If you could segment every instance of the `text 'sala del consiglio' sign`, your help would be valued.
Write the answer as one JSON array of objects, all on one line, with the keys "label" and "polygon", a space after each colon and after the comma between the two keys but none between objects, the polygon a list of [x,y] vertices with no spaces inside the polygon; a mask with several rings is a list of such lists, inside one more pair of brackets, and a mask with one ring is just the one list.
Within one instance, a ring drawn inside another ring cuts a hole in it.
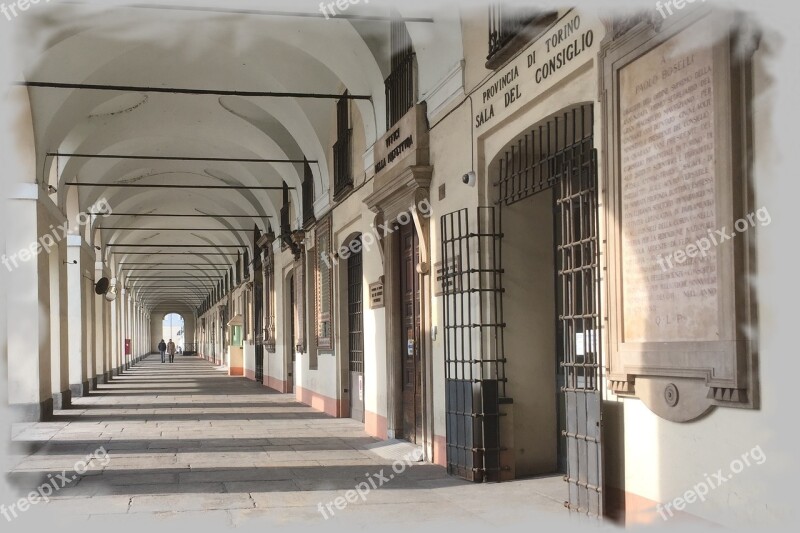
[{"label": "text 'sala del consiglio' sign", "polygon": [[480,104],[473,121],[474,128],[479,131],[489,127],[512,113],[522,105],[553,86],[587,62],[595,58],[605,32],[604,24],[598,19],[572,9],[567,13],[523,53],[501,70],[477,91],[475,101]]}]

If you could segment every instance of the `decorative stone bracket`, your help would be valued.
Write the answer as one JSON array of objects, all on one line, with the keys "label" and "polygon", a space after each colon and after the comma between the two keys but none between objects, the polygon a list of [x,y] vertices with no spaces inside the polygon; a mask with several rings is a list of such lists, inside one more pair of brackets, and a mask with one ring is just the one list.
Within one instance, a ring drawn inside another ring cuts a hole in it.
[{"label": "decorative stone bracket", "polygon": [[[420,262],[417,266],[417,271],[422,274],[427,274],[430,270],[430,236],[430,228],[429,217],[423,216],[419,208],[420,204],[429,200],[429,190],[433,169],[429,166],[413,166],[408,168],[393,181],[380,190],[376,191],[364,201],[375,214],[375,228],[387,228],[388,232],[396,231],[396,225],[392,225],[400,215],[410,213],[418,235],[420,246]],[[386,235],[379,231],[379,238],[382,244]],[[383,246],[381,246],[382,260],[383,256]]]}]

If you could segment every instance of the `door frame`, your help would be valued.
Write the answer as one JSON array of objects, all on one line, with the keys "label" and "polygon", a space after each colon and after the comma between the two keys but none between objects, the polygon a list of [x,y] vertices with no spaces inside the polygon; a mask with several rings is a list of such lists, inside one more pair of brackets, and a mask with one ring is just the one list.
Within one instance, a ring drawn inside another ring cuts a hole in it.
[{"label": "door frame", "polygon": [[[591,100],[568,105],[535,121],[531,127],[509,139],[508,143],[493,158],[488,158],[487,179],[482,183],[487,198],[491,198],[500,209],[548,189],[553,189],[554,207],[565,210],[573,203],[583,202],[586,197],[592,200],[590,209],[570,211],[570,216],[579,213],[586,219],[580,218],[594,230],[593,241],[582,233],[577,241],[562,242],[555,226],[553,236],[556,254],[560,248],[580,246],[580,254],[573,253],[572,259],[586,262],[589,256],[593,260],[569,267],[559,266],[558,257],[554,266],[556,287],[578,271],[589,270],[591,311],[574,312],[565,319],[559,319],[561,295],[557,292],[555,313],[557,342],[556,355],[564,366],[567,383],[572,378],[573,387],[564,387],[560,393],[564,399],[567,430],[560,434],[565,440],[567,473],[564,477],[568,492],[565,506],[572,511],[601,517],[604,512],[603,479],[604,475],[602,427],[604,375],[602,329],[603,303],[603,236],[601,230],[601,183],[597,163],[597,133],[595,125],[596,107]],[[570,329],[570,336],[558,337],[567,321],[581,321],[582,326],[593,320],[595,327],[586,329],[595,333],[582,336],[586,355],[578,353],[577,338]],[[530,150],[531,158],[525,162],[539,170],[539,181],[533,171],[529,183],[526,171],[507,166],[522,157],[514,151]],[[549,127],[559,123],[572,125],[572,129],[562,127],[564,135],[550,142]],[[534,158],[536,127],[547,139]],[[554,225],[569,220],[571,232],[575,221],[561,213],[554,213]],[[572,189],[567,193],[561,190],[562,186],[578,187],[580,195]],[[524,141],[518,141],[526,132],[530,132],[530,148],[527,135]],[[504,174],[501,159],[507,156]],[[499,163],[500,180],[495,180]],[[575,304],[578,298],[572,298],[569,303]],[[518,183],[513,181],[524,172]],[[555,416],[560,416],[557,404]],[[560,268],[565,270],[563,277]]]},{"label": "door frame", "polygon": [[378,230],[383,263],[386,345],[386,377],[385,384],[387,392],[386,423],[387,439],[397,438],[402,432],[402,389],[400,385],[400,299],[396,278],[399,274],[399,257],[398,232],[393,230],[399,216],[412,210],[413,223],[418,234],[420,246],[420,261],[417,267],[421,292],[422,339],[420,343],[422,371],[422,397],[423,435],[421,441],[424,460],[432,460],[434,456],[433,398],[432,367],[432,338],[426,333],[431,331],[430,302],[431,298],[430,231],[430,218],[419,213],[431,213],[426,209],[421,209],[423,202],[430,206],[430,187],[434,167],[424,165],[413,165],[392,170],[389,184],[375,187],[375,191],[363,201],[376,214],[372,228],[390,228],[386,230]]},{"label": "door frame", "polygon": [[[346,259],[342,259],[335,264],[336,291],[340,296],[337,300],[335,323],[337,330],[336,352],[337,360],[339,397],[341,401],[341,418],[352,418],[351,405],[352,395],[356,393],[352,381],[350,371],[349,291],[349,263],[351,255]],[[363,336],[363,318],[366,313],[366,306],[368,302],[368,285],[364,277],[364,262],[367,257],[362,245],[361,253],[362,265],[362,338]],[[366,388],[366,368],[368,363],[365,356],[363,363],[362,377],[364,386],[364,394],[362,420],[359,421],[366,424]],[[361,232],[353,232],[340,241],[340,246],[350,249],[350,245],[355,239],[363,237]]]},{"label": "door frame", "polygon": [[284,393],[294,393],[295,389],[295,374],[294,361],[296,357],[295,352],[295,314],[294,309],[296,296],[294,293],[294,268],[289,268],[284,275],[284,287],[285,293],[283,298],[284,320],[283,319],[284,331],[284,346],[283,383]]},{"label": "door frame", "polygon": [[[400,264],[402,256],[399,230],[386,234],[383,238],[386,321],[387,385],[387,435],[389,439],[403,439],[403,391],[402,370],[403,360],[402,341],[403,337],[402,324],[402,308],[403,298],[401,293]],[[420,291],[420,310],[419,366],[421,389],[420,393],[421,405],[417,414],[420,419],[421,435],[417,435],[417,445],[421,446],[426,460],[433,459],[434,438],[433,423],[433,391],[431,358],[432,342],[429,332],[431,327],[430,307],[431,289],[429,225],[429,219],[415,214],[412,218],[419,245],[419,262],[416,266],[417,283]],[[427,191],[420,190],[410,205],[419,205],[423,200],[427,201]],[[388,226],[394,228],[402,225],[395,216]],[[377,217],[383,223],[381,216]]]}]

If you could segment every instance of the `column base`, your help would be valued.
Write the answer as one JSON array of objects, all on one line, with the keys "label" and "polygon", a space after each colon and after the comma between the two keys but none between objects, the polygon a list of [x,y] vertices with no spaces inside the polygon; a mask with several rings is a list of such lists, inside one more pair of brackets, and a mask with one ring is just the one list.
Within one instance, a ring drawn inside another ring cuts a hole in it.
[{"label": "column base", "polygon": [[90,389],[91,391],[95,391],[97,390],[98,380],[96,376],[92,378],[91,377],[90,383],[91,387]]},{"label": "column base", "polygon": [[53,394],[53,410],[69,410],[72,406],[71,397],[72,399],[72,391],[69,389],[62,392]]},{"label": "column base", "polygon": [[53,419],[53,399],[50,398],[40,403],[20,404],[13,404],[9,406],[14,422],[23,423],[41,422]]},{"label": "column base", "polygon": [[71,398],[75,398],[88,397],[90,393],[90,387],[89,380],[81,384],[71,384],[70,387],[71,394]]}]

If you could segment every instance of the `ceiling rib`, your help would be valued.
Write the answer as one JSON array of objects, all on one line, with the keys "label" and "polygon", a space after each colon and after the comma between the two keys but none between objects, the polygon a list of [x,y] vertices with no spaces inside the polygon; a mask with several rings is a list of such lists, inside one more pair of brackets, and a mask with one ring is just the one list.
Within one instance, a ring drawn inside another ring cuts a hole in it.
[{"label": "ceiling rib", "polygon": [[109,213],[96,212],[92,212],[91,215],[104,216],[102,217],[115,216],[148,217],[182,218],[225,218],[238,219],[267,218],[273,218],[271,215],[247,215],[199,214],[169,214],[147,213],[117,213],[113,212]]},{"label": "ceiling rib", "polygon": [[178,94],[185,95],[202,95],[225,96],[287,98],[310,99],[324,99],[339,100],[343,99],[356,100],[372,100],[370,95],[312,93],[294,92],[254,91],[213,90],[207,89],[181,88],[146,86],[137,86],[115,85],[71,83],[34,81],[13,82],[12,85],[33,88],[106,91],[123,92],[156,93]]},{"label": "ceiling rib", "polygon": [[109,159],[132,160],[163,161],[190,161],[213,162],[231,162],[254,163],[266,163],[270,164],[283,163],[291,164],[318,163],[318,160],[293,159],[265,159],[243,158],[200,157],[180,156],[133,155],[109,154],[64,153],[58,152],[49,152],[46,157],[67,157],[81,159]]},{"label": "ceiling rib", "polygon": [[[65,186],[86,187],[127,188],[130,189],[181,189],[204,190],[258,190],[263,191],[280,190],[284,190],[284,186],[255,186],[233,185],[210,185],[188,184],[184,185],[178,184],[133,184],[111,183],[96,183],[66,182]],[[291,187],[288,189],[295,189]]]},{"label": "ceiling rib", "polygon": [[[136,9],[165,10],[196,12],[204,12],[220,14],[267,16],[272,17],[313,18],[320,19],[339,18],[349,20],[380,21],[393,21],[411,23],[435,23],[434,19],[429,17],[405,17],[397,15],[369,15],[353,13],[338,13],[331,17],[320,11],[308,12],[297,12],[273,10],[264,10],[205,7],[197,6],[175,5],[131,4],[117,7]],[[90,5],[97,5],[97,3],[74,0],[61,0],[61,4]]]}]

